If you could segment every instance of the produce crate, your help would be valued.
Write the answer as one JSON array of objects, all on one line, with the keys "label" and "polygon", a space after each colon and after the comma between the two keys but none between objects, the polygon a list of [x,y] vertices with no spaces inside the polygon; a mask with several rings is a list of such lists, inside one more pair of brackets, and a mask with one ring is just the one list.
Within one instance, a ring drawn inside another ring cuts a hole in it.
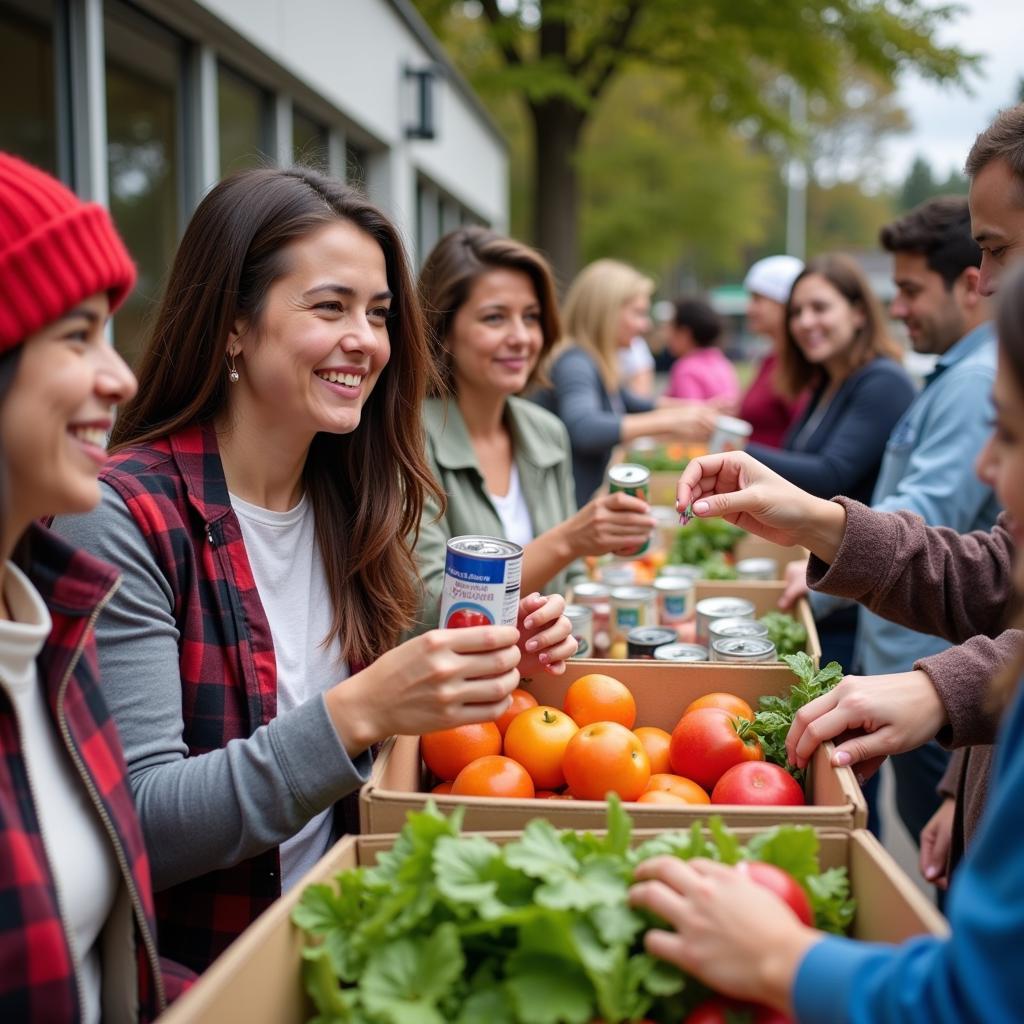
[{"label": "produce crate", "polygon": [[738,541],[733,553],[737,561],[748,558],[755,558],[766,557],[774,559],[779,563],[780,575],[788,562],[799,560],[802,561],[807,559],[809,553],[806,548],[798,545],[792,546],[785,546],[773,543],[751,534],[747,534]]},{"label": "produce crate", "polygon": [[[300,1024],[311,1017],[314,1011],[306,996],[302,979],[303,933],[289,920],[292,911],[308,884],[329,882],[342,870],[374,863],[377,855],[393,846],[394,835],[369,835],[343,838],[289,893],[279,899],[228,949],[183,997],[160,1019],[162,1024]],[[846,866],[858,907],[851,929],[852,936],[866,941],[897,943],[921,934],[947,935],[949,926],[869,832],[859,830],[852,832],[820,831],[821,868]],[[517,838],[517,833],[490,833],[489,838],[502,844]],[[638,843],[661,830],[638,830],[634,836]],[[736,830],[740,840],[748,840],[756,830]]]},{"label": "produce crate", "polygon": [[[447,813],[459,804],[466,807],[464,827],[471,831],[519,829],[534,817],[544,817],[561,827],[592,829],[603,827],[606,811],[605,801],[573,800],[537,800],[437,795],[424,791],[425,773],[421,762],[418,737],[398,736],[387,741],[375,761],[370,778],[360,791],[360,826],[363,833],[397,832],[403,825],[408,811],[421,810],[430,798]],[[739,695],[755,708],[761,695],[787,693],[795,678],[787,668],[773,673],[732,666],[682,666],[652,661],[592,662],[572,660],[562,676],[541,675],[523,684],[542,704],[561,708],[568,685],[579,677],[595,670],[607,671],[629,687],[637,703],[637,724],[660,727],[671,732],[689,702],[704,694],[720,690]],[[851,767],[831,766],[832,745],[827,743],[817,750],[809,767],[805,791],[809,803],[803,806],[759,807],[722,804],[685,806],[630,803],[626,805],[639,828],[669,828],[685,826],[714,812],[732,827],[764,827],[785,822],[807,824],[822,828],[857,828],[866,825],[867,807]]]}]

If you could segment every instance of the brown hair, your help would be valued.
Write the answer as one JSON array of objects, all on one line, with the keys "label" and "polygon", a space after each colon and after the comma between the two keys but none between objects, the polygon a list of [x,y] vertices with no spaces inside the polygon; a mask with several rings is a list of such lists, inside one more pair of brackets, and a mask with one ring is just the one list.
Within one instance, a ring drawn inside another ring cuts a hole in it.
[{"label": "brown hair", "polygon": [[420,407],[433,372],[409,268],[397,229],[356,190],[308,168],[283,170],[262,168],[240,172],[220,182],[200,203],[181,240],[139,369],[139,391],[118,417],[111,439],[114,449],[150,442],[215,418],[228,404],[225,344],[235,321],[242,317],[257,327],[270,286],[287,271],[285,247],[336,220],[347,220],[376,240],[382,249],[393,302],[387,327],[392,354],[363,410],[360,426],[349,435],[316,434],[303,469],[333,608],[330,638],[337,636],[349,662],[367,662],[392,647],[417,611],[419,592],[413,552],[426,492],[444,502],[424,460]]},{"label": "brown hair", "polygon": [[576,276],[567,293],[563,305],[566,338],[558,347],[575,345],[588,353],[595,361],[606,389],[612,393],[619,388],[618,347],[617,337],[620,313],[625,305],[640,295],[650,296],[654,290],[654,282],[628,264],[612,259],[600,259],[588,265]]},{"label": "brown hair", "polygon": [[990,126],[978,134],[966,160],[965,171],[969,177],[973,178],[990,163],[998,159],[1006,160],[1018,183],[1017,196],[1018,202],[1024,203],[1024,102],[1000,112]]},{"label": "brown hair", "polygon": [[[1001,282],[997,300],[996,322],[1000,355],[1004,358],[1019,392],[1024,395],[1024,264],[1018,264],[1008,272]],[[990,687],[989,700],[992,707],[1001,710],[1005,708],[1015,692],[1024,669],[1024,647],[1015,659],[995,677]],[[1015,625],[1016,629],[1024,629],[1024,622],[1019,612],[1021,595],[1017,594],[1017,612]],[[1015,557],[1024,557],[1024,551],[1018,550]]]},{"label": "brown hair", "polygon": [[981,267],[981,250],[971,233],[970,210],[965,196],[938,196],[923,202],[898,219],[882,227],[879,234],[880,243],[889,253],[909,253],[923,256],[929,269],[942,277],[946,290],[950,291],[966,269]]},{"label": "brown hair", "polygon": [[901,362],[904,352],[888,332],[884,312],[863,271],[854,259],[840,253],[822,255],[812,259],[795,279],[786,303],[785,318],[785,344],[780,355],[777,374],[778,386],[783,393],[794,398],[808,386],[821,380],[824,370],[808,361],[796,343],[791,327],[793,297],[800,280],[812,275],[821,276],[851,304],[864,314],[864,323],[857,331],[851,345],[850,364],[854,370],[882,356]]},{"label": "brown hair", "polygon": [[541,369],[551,348],[559,338],[561,331],[553,276],[549,264],[538,252],[526,245],[479,226],[466,226],[445,235],[434,247],[420,271],[419,293],[428,330],[428,339],[440,379],[432,394],[454,393],[453,359],[450,347],[450,337],[455,317],[478,279],[491,270],[506,269],[523,272],[531,279],[540,307],[540,319],[543,341],[537,363],[526,384],[525,391],[545,382]]}]

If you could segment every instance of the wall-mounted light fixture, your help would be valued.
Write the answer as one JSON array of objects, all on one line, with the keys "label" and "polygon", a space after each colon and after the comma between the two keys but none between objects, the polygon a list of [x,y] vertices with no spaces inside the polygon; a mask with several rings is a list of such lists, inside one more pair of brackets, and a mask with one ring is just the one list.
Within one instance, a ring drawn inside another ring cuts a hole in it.
[{"label": "wall-mounted light fixture", "polygon": [[437,131],[436,110],[436,89],[439,76],[437,65],[430,64],[419,68],[405,66],[404,75],[407,85],[408,109],[405,131],[406,137],[411,139],[432,140],[436,138]]}]

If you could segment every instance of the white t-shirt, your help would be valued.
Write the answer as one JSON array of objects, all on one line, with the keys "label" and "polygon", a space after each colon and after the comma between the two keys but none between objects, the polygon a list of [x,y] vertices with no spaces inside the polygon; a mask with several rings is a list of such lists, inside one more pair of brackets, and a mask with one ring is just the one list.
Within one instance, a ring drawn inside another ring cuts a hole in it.
[{"label": "white t-shirt", "polygon": [[[312,504],[306,494],[294,508],[283,513],[264,509],[231,495],[231,504],[237,515],[255,583],[270,627],[276,658],[278,715],[320,695],[350,674],[337,638],[325,647],[321,643],[330,630],[332,609],[322,560],[316,538]],[[330,808],[314,816],[301,830],[280,846],[282,891],[287,891],[327,850],[331,836],[332,812]]]},{"label": "white t-shirt", "polygon": [[629,347],[618,349],[618,360],[620,373],[623,379],[627,381],[639,373],[651,370],[655,367],[655,361],[645,337],[637,336],[632,339]]},{"label": "white t-shirt", "polygon": [[42,597],[24,574],[8,562],[4,585],[4,599],[14,621],[0,621],[0,682],[15,707],[24,755],[42,831],[43,842],[56,885],[60,907],[78,970],[79,983],[89,1022],[99,1022],[101,1015],[101,961],[97,940],[113,908],[120,880],[114,850],[84,786],[58,734],[39,681],[36,660],[53,626]]},{"label": "white t-shirt", "polygon": [[509,488],[506,496],[498,496],[488,492],[488,496],[497,511],[502,524],[505,539],[524,546],[534,539],[534,533],[528,507],[521,487],[517,464],[513,460],[510,476]]}]

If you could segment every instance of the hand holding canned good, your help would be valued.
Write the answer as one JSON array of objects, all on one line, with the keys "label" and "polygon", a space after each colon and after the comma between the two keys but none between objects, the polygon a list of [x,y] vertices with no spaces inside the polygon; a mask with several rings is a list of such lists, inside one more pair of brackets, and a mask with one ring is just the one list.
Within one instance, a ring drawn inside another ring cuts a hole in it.
[{"label": "hand holding canned good", "polygon": [[519,666],[520,674],[525,678],[542,670],[550,674],[561,675],[565,670],[565,661],[577,651],[577,641],[572,634],[572,624],[564,613],[566,605],[563,596],[533,593],[520,600],[518,617],[520,633],[519,645],[522,652],[522,659]]}]

